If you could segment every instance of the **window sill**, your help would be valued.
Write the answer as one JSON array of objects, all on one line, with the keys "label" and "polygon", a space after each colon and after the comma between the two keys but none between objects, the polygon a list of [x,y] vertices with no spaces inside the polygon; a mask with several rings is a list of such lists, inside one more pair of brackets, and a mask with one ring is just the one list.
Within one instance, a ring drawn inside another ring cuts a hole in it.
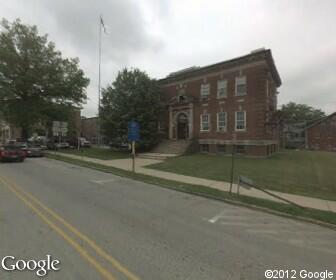
[{"label": "window sill", "polygon": [[210,130],[200,130],[200,133],[206,133],[210,132]]}]

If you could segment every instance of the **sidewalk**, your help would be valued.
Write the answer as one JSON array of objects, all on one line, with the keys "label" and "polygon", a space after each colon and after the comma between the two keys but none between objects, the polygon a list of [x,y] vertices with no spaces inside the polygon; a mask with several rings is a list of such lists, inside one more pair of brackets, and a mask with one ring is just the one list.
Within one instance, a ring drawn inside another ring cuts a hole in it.
[{"label": "sidewalk", "polygon": [[[135,165],[135,171],[138,173],[160,178],[179,182],[205,186],[224,191],[229,191],[230,185],[228,182],[212,180],[194,177],[163,171],[156,170],[144,167],[149,165],[162,162],[160,160],[141,158],[136,158]],[[336,201],[332,201],[286,193],[267,190],[270,192],[302,206],[327,211],[336,212]],[[124,170],[131,171],[132,165],[132,159],[128,158],[126,159],[104,160],[97,159],[81,156],[73,155],[62,153],[56,153],[66,157],[71,158],[117,168]],[[264,193],[263,193],[256,189],[247,189],[240,187],[240,194],[253,197],[266,199],[274,201],[281,201]],[[237,185],[233,184],[233,192],[237,192]]]}]

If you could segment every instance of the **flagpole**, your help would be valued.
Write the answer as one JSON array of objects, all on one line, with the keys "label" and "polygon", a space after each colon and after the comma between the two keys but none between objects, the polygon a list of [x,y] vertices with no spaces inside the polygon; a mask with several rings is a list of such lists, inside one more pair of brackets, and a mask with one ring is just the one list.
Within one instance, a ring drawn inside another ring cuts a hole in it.
[{"label": "flagpole", "polygon": [[101,144],[101,122],[100,118],[101,118],[100,112],[101,94],[101,31],[102,19],[100,15],[99,20],[99,68],[98,87],[98,111],[97,132],[97,143],[99,148]]}]

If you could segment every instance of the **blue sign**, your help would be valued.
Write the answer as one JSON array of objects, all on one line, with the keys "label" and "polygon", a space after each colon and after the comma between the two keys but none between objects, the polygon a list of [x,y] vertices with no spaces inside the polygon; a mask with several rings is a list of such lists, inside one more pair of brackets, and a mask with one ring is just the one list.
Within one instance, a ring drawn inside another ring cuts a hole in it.
[{"label": "blue sign", "polygon": [[128,140],[131,141],[139,141],[140,139],[140,135],[139,130],[140,132],[139,125],[136,121],[131,121],[129,122],[128,123]]}]

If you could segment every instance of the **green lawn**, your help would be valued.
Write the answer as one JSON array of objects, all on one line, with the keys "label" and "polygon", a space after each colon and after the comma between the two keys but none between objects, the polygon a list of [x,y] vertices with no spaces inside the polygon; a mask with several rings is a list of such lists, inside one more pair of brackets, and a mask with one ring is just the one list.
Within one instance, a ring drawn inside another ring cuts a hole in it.
[{"label": "green lawn", "polygon": [[126,158],[130,157],[130,154],[127,152],[123,152],[117,151],[110,149],[97,148],[91,147],[93,148],[81,148],[80,150],[74,149],[75,150],[70,149],[66,149],[60,150],[60,152],[65,153],[83,156],[100,159],[105,160],[119,159]]},{"label": "green lawn", "polygon": [[[263,159],[241,157],[237,157],[235,161],[235,169],[234,176],[236,181],[238,175],[246,176],[254,180],[254,182],[269,189],[285,192],[298,194],[332,200],[336,200],[336,153],[308,151],[283,150],[269,158]],[[231,156],[217,156],[201,154],[192,154],[169,159],[162,163],[149,166],[150,168],[198,177],[217,180],[230,181],[231,163]]]}]

